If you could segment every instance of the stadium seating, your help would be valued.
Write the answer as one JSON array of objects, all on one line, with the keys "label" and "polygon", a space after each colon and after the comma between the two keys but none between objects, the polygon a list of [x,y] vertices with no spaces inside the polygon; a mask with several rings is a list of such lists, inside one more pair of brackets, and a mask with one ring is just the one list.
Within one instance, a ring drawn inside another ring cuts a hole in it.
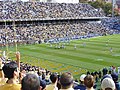
[{"label": "stadium seating", "polygon": [[22,1],[18,2],[6,1],[1,1],[0,4],[0,20],[9,19],[7,20],[12,19],[22,19],[20,20],[29,19],[30,20],[35,19],[47,20],[56,19],[79,19],[83,17],[101,17],[105,15],[101,12],[99,12],[94,8],[88,4],[81,4],[83,3],[78,4],[74,4],[70,3],[71,4],[64,3],[60,4],[62,3],[51,3],[35,2],[20,2]]},{"label": "stadium seating", "polygon": [[[5,44],[6,40],[7,40],[9,44],[15,42],[16,39],[18,43],[23,42],[27,43],[28,44],[32,44],[38,42],[36,43],[43,41],[41,40],[46,41],[48,41],[52,39],[55,41],[57,39],[58,42],[60,38],[64,38],[65,41],[65,38],[73,39],[78,38],[81,36],[91,36],[89,35],[93,36],[96,35],[100,36],[107,32],[105,28],[105,27],[101,26],[103,25],[99,23],[79,22],[59,22],[61,23],[55,22],[57,23],[41,23],[38,25],[30,25],[28,26],[26,25],[15,27],[15,29],[14,31],[14,27],[8,26],[7,25],[7,29],[6,31],[5,27],[0,27],[1,30],[2,28],[2,31],[0,33],[1,42],[0,42],[1,44]],[[5,33],[2,32],[7,32]]]},{"label": "stadium seating", "polygon": [[120,32],[120,18],[118,17],[115,17],[111,18],[103,19],[102,22],[104,26],[110,29],[117,30],[119,30]]}]

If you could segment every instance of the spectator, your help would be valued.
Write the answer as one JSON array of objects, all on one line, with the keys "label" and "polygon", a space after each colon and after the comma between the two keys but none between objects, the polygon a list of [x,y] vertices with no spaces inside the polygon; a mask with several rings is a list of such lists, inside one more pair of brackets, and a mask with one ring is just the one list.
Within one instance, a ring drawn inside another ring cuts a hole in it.
[{"label": "spectator", "polygon": [[39,77],[40,82],[41,90],[44,90],[46,87],[46,83],[43,79],[42,81]]},{"label": "spectator", "polygon": [[2,59],[0,57],[0,78],[4,78],[4,75],[2,69],[2,64],[3,66],[2,61]]},{"label": "spectator", "polygon": [[112,76],[109,74],[107,74],[103,76],[101,80],[102,83],[103,79],[108,78],[112,79]]},{"label": "spectator", "polygon": [[46,86],[46,90],[58,90],[57,85],[58,78],[57,74],[55,74],[53,73],[50,77],[50,79],[52,83]]},{"label": "spectator", "polygon": [[66,72],[67,73],[63,73],[60,78],[61,89],[59,90],[75,90],[71,87],[73,87],[73,77],[70,73]]},{"label": "spectator", "polygon": [[114,72],[114,73],[111,74],[113,80],[115,84],[117,90],[120,90],[120,82],[118,82],[118,74]]},{"label": "spectator", "polygon": [[110,78],[107,78],[103,79],[103,80],[101,84],[101,86],[102,90],[115,90],[116,89],[114,81]]},{"label": "spectator", "polygon": [[106,75],[108,71],[107,68],[103,68],[102,73],[103,71],[103,76]]},{"label": "spectator", "polygon": [[22,85],[18,84],[19,82],[17,78],[18,78],[19,74],[17,63],[16,63],[12,61],[13,62],[8,63],[3,66],[3,71],[5,75],[8,79],[5,85],[1,86],[0,85],[0,90],[9,90],[7,89],[12,90],[20,90],[21,86]]},{"label": "spectator", "polygon": [[96,90],[93,88],[94,84],[94,79],[92,75],[87,75],[84,79],[84,83],[86,87],[86,90]]},{"label": "spectator", "polygon": [[7,79],[4,77],[4,74],[2,69],[3,65],[2,62],[3,64],[1,57],[0,60],[0,86],[5,84]]},{"label": "spectator", "polygon": [[51,72],[46,70],[46,74],[45,79],[47,85],[50,84],[50,76]]},{"label": "spectator", "polygon": [[34,74],[27,74],[22,80],[21,86],[22,84],[21,90],[40,90],[40,83],[38,77]]},{"label": "spectator", "polygon": [[99,78],[103,77],[102,76],[101,71],[99,71],[98,74]]},{"label": "spectator", "polygon": [[87,76],[84,74],[83,73],[80,77],[80,85],[79,85],[73,88],[76,90],[80,89],[81,90],[86,90],[86,86],[84,84],[84,78]]}]

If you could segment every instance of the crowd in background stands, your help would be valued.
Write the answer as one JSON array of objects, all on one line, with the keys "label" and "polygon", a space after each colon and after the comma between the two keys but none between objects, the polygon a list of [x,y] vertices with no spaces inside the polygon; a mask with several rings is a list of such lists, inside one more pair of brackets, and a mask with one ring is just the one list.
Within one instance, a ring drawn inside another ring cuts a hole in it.
[{"label": "crowd in background stands", "polygon": [[[10,25],[0,25],[0,44],[6,44],[6,42],[10,44],[11,43],[17,42],[18,43],[26,43],[30,44],[51,41],[51,40],[56,42],[61,40],[72,39],[97,36],[105,35],[106,33],[111,34],[115,33],[113,32],[115,31],[110,31],[105,28],[101,23],[84,21],[85,22],[75,21],[77,20],[71,21],[73,19],[80,19],[83,17],[101,17],[105,15],[102,12],[94,10],[96,9],[94,8],[88,4],[78,3],[80,4],[64,3],[53,3],[33,2],[26,2],[18,1],[20,2],[4,1],[0,1],[0,20],[4,22],[4,20],[8,19],[8,20],[12,19],[13,21],[16,20],[21,21],[20,19],[24,20],[28,19],[32,21],[34,19],[38,19],[44,21],[40,23],[39,22],[34,24],[21,24],[17,26],[15,24],[15,27]],[[61,20],[59,21],[53,22],[52,23],[53,18],[55,20]],[[44,22],[46,19],[52,22],[48,22]],[[64,22],[65,19],[69,19],[68,22]]]},{"label": "crowd in background stands", "polygon": [[[102,90],[120,90],[120,84],[118,81],[118,74],[116,71],[116,67],[112,66],[111,65],[109,69],[105,68],[104,67],[102,71],[89,72],[89,71],[86,73],[81,75],[79,79],[79,80],[73,78],[72,74],[70,72],[66,72],[61,74],[55,73],[53,73],[47,70],[37,66],[33,66],[29,64],[21,62],[20,61],[20,54],[18,51],[16,54],[16,58],[17,58],[16,62],[14,61],[8,60],[1,58],[0,59],[0,90],[8,90],[9,87],[9,90],[20,90],[22,87],[22,90],[62,90],[62,89],[67,90],[100,90],[100,86],[99,89],[96,83],[98,83],[99,82],[101,86]],[[38,84],[39,87],[40,85],[40,89],[35,89],[36,84]],[[105,89],[108,88],[110,89]],[[19,76],[18,74],[19,72]],[[37,78],[37,82],[36,80]],[[34,86],[34,89],[33,88]],[[24,89],[25,88],[27,89]]]},{"label": "crowd in background stands", "polygon": [[79,38],[79,36],[82,36],[86,37],[84,36],[88,37],[86,36],[93,37],[95,35],[101,36],[102,35],[106,33],[108,33],[108,31],[106,31],[105,27],[102,26],[102,24],[94,22],[86,22],[74,21],[76,22],[70,21],[72,22],[62,22],[46,23],[41,23],[34,25],[35,24],[29,25],[22,25],[15,27],[11,26],[7,26],[6,28],[2,26],[0,28],[1,29],[0,32],[0,44],[5,44],[7,39],[8,44],[9,43],[13,43],[16,39],[18,43],[19,42],[34,43],[36,43],[34,42],[41,43],[42,39],[44,41],[47,41],[53,39],[67,38],[70,39],[75,38]]},{"label": "crowd in background stands", "polygon": [[74,19],[78,18],[76,19],[83,17],[102,17],[104,16],[103,12],[99,11],[98,11],[94,8],[88,4],[78,3],[80,4],[64,3],[51,3],[35,2],[26,2],[18,1],[20,2],[4,1],[0,1],[0,20],[9,19],[30,19],[28,20],[33,19],[43,19],[41,20],[46,19]]},{"label": "crowd in background stands", "polygon": [[107,18],[102,20],[102,23],[106,28],[115,30],[119,30],[120,32],[120,17],[115,17],[113,18]]}]

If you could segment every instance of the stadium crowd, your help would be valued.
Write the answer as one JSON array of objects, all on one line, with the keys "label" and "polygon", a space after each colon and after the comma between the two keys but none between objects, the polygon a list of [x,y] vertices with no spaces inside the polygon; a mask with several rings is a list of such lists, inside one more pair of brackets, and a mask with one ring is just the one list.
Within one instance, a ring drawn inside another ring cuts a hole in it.
[{"label": "stadium crowd", "polygon": [[8,90],[9,87],[9,90],[100,90],[96,87],[98,87],[96,83],[99,82],[102,90],[120,90],[120,84],[118,81],[118,74],[116,71],[114,66],[111,66],[110,69],[105,68],[104,67],[102,71],[89,72],[89,71],[86,73],[81,75],[79,79],[80,80],[75,80],[70,72],[65,72],[61,74],[55,73],[53,73],[47,70],[37,66],[33,66],[29,64],[21,62],[20,61],[20,53],[18,52],[15,53],[17,61],[8,60],[1,58],[0,59],[0,90]]},{"label": "stadium crowd", "polygon": [[[63,41],[65,40],[86,38],[87,37],[99,36],[107,34],[114,34],[114,32],[116,33],[117,31],[110,31],[105,28],[101,23],[98,23],[94,21],[84,21],[83,19],[83,22],[79,21],[77,21],[77,19],[81,19],[87,17],[104,17],[104,15],[102,12],[98,11],[94,8],[88,4],[78,3],[80,4],[76,4],[68,3],[70,4],[64,3],[53,3],[33,2],[26,2],[18,1],[20,2],[4,1],[0,1],[0,19],[2,23],[1,22],[0,29],[0,45],[6,45],[7,42],[10,45],[17,42],[18,43],[32,44],[34,43],[49,42],[47,41],[57,42],[61,40]],[[11,24],[5,25],[10,21],[12,24],[15,20],[16,24],[17,22],[22,22],[22,24],[17,24],[18,25]],[[24,23],[24,21],[31,22],[33,22],[30,24]],[[37,20],[36,22],[33,20]],[[8,21],[3,21],[6,20]],[[49,21],[44,21],[47,20]]]},{"label": "stadium crowd", "polygon": [[10,2],[6,1],[0,1],[0,20],[9,19],[7,20],[12,19],[20,19],[22,20],[27,19],[31,20],[32,19],[43,19],[41,20],[48,19],[76,19],[76,18],[79,19],[83,17],[100,17],[104,16],[102,12],[98,11],[94,8],[88,4],[84,4],[80,3],[79,4],[75,4],[69,3],[71,4],[63,3],[51,3],[35,2],[21,2],[23,1],[16,2],[8,1]]},{"label": "stadium crowd", "polygon": [[[102,26],[102,24],[94,22],[81,22],[77,21],[75,22],[61,22],[47,23],[43,23],[27,25],[21,25],[16,27],[12,26],[2,27],[1,25],[0,30],[1,28],[0,35],[0,44],[5,44],[7,39],[8,44],[9,43],[11,43],[15,42],[16,39],[18,43],[23,42],[29,43],[30,44],[34,43],[38,42],[36,43],[41,43],[41,41],[45,41],[45,42],[52,39],[55,40],[53,39],[65,38],[63,39],[67,38],[71,39],[75,38],[79,38],[80,36],[84,36],[88,37],[86,36],[92,37],[96,35],[100,36],[106,33],[108,33],[108,31],[106,31],[105,27]],[[3,33],[4,32],[6,33]]]},{"label": "stadium crowd", "polygon": [[102,20],[102,24],[109,29],[119,30],[120,32],[120,17],[115,17],[111,18],[107,18]]}]

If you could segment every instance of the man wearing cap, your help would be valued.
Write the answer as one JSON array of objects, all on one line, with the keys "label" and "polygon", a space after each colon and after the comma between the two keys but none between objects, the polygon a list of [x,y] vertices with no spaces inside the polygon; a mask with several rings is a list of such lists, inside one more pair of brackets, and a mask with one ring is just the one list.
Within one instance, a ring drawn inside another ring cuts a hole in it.
[{"label": "man wearing cap", "polygon": [[101,84],[101,89],[104,90],[116,90],[115,84],[113,80],[112,79],[107,77],[108,78],[104,78]]},{"label": "man wearing cap", "polygon": [[87,76],[84,74],[83,73],[80,77],[80,85],[78,85],[75,87],[73,88],[76,90],[80,89],[81,90],[86,90],[86,86],[84,84],[84,78]]}]

